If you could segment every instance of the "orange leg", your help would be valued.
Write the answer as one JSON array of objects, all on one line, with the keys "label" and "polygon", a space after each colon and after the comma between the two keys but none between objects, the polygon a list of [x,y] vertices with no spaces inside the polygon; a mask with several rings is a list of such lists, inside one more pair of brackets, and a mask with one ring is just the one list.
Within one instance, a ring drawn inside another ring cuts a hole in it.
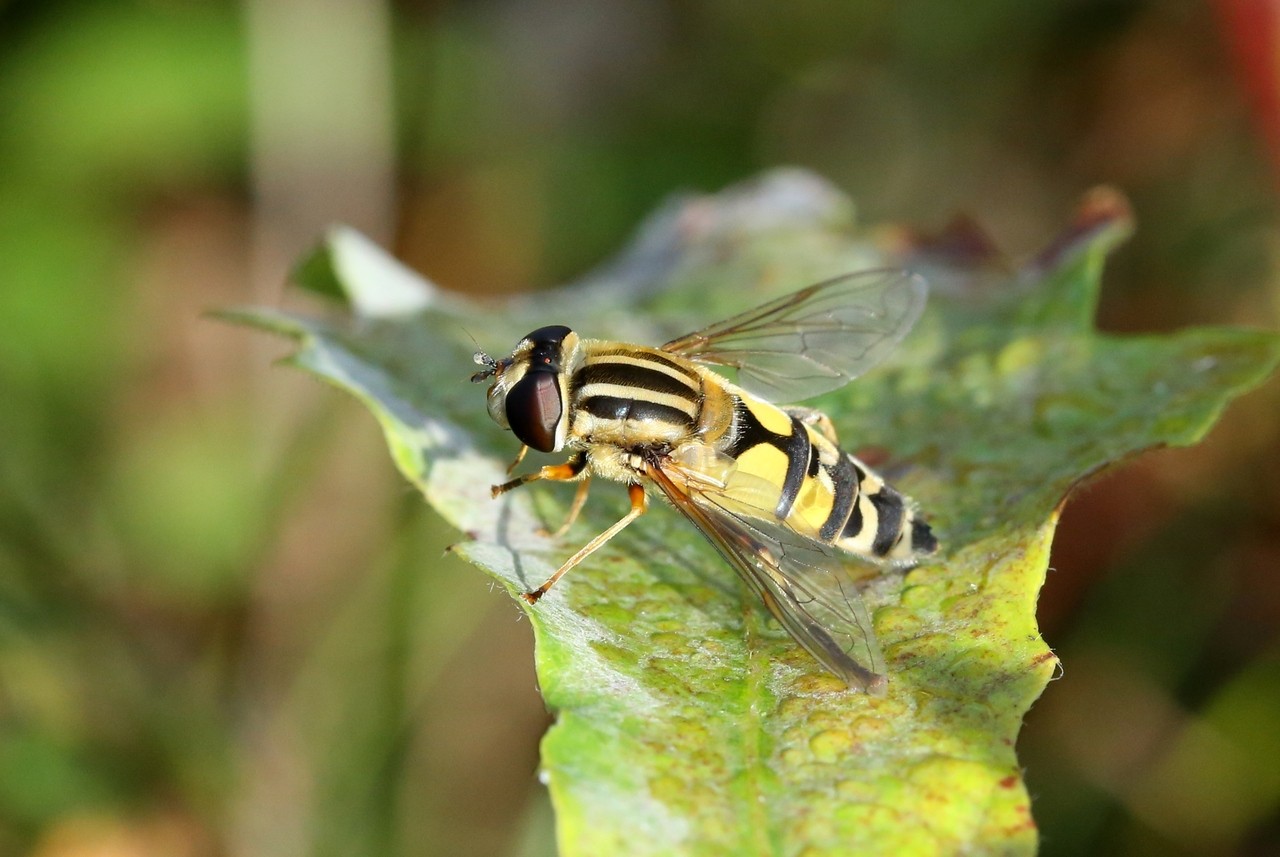
[{"label": "orange leg", "polygon": [[538,480],[563,481],[570,481],[578,477],[585,466],[585,456],[577,456],[561,464],[545,466],[536,471],[499,485],[492,486],[491,490],[492,496],[496,498],[500,495],[530,482]]},{"label": "orange leg", "polygon": [[605,531],[597,536],[566,561],[549,579],[536,589],[523,595],[524,599],[531,604],[536,603],[568,570],[577,565],[647,510],[647,498],[643,486],[633,483],[628,488],[631,505],[630,511],[621,519]]}]

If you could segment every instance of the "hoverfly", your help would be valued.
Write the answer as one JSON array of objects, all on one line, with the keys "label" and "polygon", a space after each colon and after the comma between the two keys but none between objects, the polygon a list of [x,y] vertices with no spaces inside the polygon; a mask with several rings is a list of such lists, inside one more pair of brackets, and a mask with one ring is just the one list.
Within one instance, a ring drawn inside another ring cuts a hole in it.
[{"label": "hoverfly", "polygon": [[[557,534],[564,533],[583,507],[592,475],[627,484],[631,511],[569,558],[545,583],[523,596],[532,605],[570,570],[647,510],[646,486],[655,486],[718,550],[792,636],[826,668],[855,688],[881,694],[888,683],[870,619],[846,562],[852,556],[882,567],[905,567],[937,549],[936,538],[909,501],[863,463],[840,448],[829,418],[816,410],[770,403],[801,400],[838,388],[883,360],[912,327],[923,309],[927,289],[921,277],[898,271],[865,271],[816,284],[655,348],[586,338],[561,325],[541,327],[521,339],[510,356],[499,360],[477,351],[474,382],[495,379],[487,393],[488,414],[523,443],[509,473],[531,448],[543,452],[571,451],[567,462],[547,466],[492,488],[493,497],[535,480],[580,481],[568,518]],[[704,364],[736,368],[736,384],[707,368]]]}]

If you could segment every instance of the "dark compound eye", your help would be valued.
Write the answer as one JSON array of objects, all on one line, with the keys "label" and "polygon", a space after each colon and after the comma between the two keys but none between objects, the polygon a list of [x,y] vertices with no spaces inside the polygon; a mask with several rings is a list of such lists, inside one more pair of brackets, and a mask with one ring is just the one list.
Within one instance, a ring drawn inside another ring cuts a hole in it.
[{"label": "dark compound eye", "polygon": [[551,452],[555,450],[557,427],[564,412],[556,372],[531,370],[508,392],[506,399],[506,416],[511,429],[521,442],[540,452]]}]

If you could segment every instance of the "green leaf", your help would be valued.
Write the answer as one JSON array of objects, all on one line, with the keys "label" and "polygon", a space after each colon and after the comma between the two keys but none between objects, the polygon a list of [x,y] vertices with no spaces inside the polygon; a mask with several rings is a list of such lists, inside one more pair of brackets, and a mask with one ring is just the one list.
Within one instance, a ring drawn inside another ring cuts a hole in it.
[{"label": "green leaf", "polygon": [[[943,543],[937,559],[911,571],[880,576],[866,591],[891,677],[885,699],[852,692],[822,670],[741,590],[733,574],[675,512],[660,507],[618,536],[531,609],[539,680],[558,721],[543,742],[543,774],[552,794],[563,854],[798,854],[1031,853],[1037,836],[1013,746],[1022,717],[1058,667],[1037,630],[1035,607],[1061,502],[1073,484],[1139,449],[1199,440],[1231,398],[1262,379],[1280,362],[1280,336],[1228,328],[1193,330],[1170,336],[1104,337],[1090,325],[1105,254],[1128,230],[1127,214],[1115,196],[1095,197],[1063,238],[1015,276],[958,275],[923,252],[908,261],[940,274],[925,317],[890,364],[816,404],[830,414],[850,450],[873,444],[889,450],[888,473],[927,513]],[[598,484],[582,520],[559,542],[537,534],[563,516],[572,488],[533,486],[492,501],[489,493],[518,444],[488,421],[481,389],[468,384],[474,343],[503,354],[524,332],[547,323],[569,323],[587,335],[655,343],[826,276],[903,260],[889,258],[854,230],[849,201],[809,174],[788,170],[710,197],[678,199],[646,222],[630,249],[579,284],[496,307],[476,306],[423,285],[418,314],[386,313],[367,299],[390,262],[364,242],[331,241],[306,268],[315,281],[341,284],[357,315],[337,325],[261,308],[223,314],[299,340],[293,363],[356,395],[381,422],[397,466],[466,538],[455,549],[516,593],[538,585],[577,547],[624,513],[623,490]]]}]

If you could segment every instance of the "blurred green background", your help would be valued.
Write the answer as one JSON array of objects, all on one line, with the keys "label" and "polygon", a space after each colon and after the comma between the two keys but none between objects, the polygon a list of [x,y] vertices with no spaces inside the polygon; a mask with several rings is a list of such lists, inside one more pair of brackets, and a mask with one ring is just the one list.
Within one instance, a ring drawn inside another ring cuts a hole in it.
[{"label": "blurred green background", "polygon": [[[356,225],[445,287],[486,294],[538,288],[575,276],[620,245],[637,220],[675,189],[713,190],[781,162],[815,168],[855,196],[863,222],[940,227],[958,212],[974,216],[1016,260],[1048,242],[1089,186],[1112,182],[1132,197],[1139,231],[1107,270],[1100,326],[1116,332],[1157,332],[1201,322],[1280,326],[1273,101],[1249,56],[1277,63],[1267,33],[1237,15],[1251,0],[983,0],[795,0],[789,3],[524,0],[461,2],[0,0],[0,855],[550,855],[552,816],[536,779],[537,739],[549,721],[535,690],[529,633],[514,604],[479,573],[440,556],[452,538],[394,472],[373,421],[353,402],[270,363],[278,344],[201,319],[203,309],[232,303],[297,304],[283,286],[288,266],[333,221]],[[1276,854],[1280,841],[1280,389],[1276,381],[1237,404],[1202,447],[1150,454],[1086,486],[1067,507],[1040,613],[1044,632],[1067,669],[1030,714],[1020,745],[1046,855]]]}]

